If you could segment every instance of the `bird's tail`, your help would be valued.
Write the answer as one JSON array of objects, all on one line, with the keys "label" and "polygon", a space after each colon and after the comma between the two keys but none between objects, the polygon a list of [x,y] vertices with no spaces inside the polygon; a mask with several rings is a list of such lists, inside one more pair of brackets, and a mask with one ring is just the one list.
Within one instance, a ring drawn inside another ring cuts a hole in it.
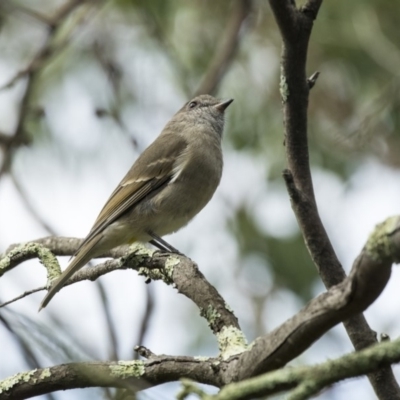
[{"label": "bird's tail", "polygon": [[55,295],[65,284],[68,279],[77,271],[81,268],[88,262],[92,259],[96,252],[95,246],[101,238],[101,235],[97,235],[81,247],[75,256],[66,269],[56,281],[52,285],[50,289],[44,298],[40,306],[39,311],[47,306],[47,305]]}]

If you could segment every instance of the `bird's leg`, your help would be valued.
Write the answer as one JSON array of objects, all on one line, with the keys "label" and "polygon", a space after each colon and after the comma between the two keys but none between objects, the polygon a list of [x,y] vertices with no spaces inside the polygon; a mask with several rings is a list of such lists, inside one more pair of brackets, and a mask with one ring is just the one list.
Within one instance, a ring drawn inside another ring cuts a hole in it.
[{"label": "bird's leg", "polygon": [[157,249],[163,252],[170,252],[170,250],[154,240],[150,240],[149,243],[156,247],[157,247]]},{"label": "bird's leg", "polygon": [[149,241],[149,242],[160,250],[164,252],[170,252],[182,255],[182,253],[180,252],[175,248],[163,239],[151,231],[146,232],[153,238],[153,239]]}]

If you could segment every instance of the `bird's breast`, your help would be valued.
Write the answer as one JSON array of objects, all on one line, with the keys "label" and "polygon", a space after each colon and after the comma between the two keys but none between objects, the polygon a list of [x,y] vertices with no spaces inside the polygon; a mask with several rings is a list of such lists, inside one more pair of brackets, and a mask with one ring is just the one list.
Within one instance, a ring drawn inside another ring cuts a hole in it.
[{"label": "bird's breast", "polygon": [[218,143],[211,143],[207,146],[198,142],[197,147],[193,146],[187,149],[187,153],[176,162],[173,178],[164,190],[160,192],[155,201],[156,209],[163,210],[169,210],[171,215],[175,215],[178,218],[188,219],[185,224],[199,212],[209,201],[215,192],[219,184],[221,178],[223,165],[221,148]]}]

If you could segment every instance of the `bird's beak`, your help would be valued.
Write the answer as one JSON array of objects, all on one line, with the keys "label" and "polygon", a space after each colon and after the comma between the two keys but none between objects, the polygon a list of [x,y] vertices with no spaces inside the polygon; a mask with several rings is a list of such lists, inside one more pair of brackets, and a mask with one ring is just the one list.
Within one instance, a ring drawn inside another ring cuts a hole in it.
[{"label": "bird's beak", "polygon": [[228,99],[230,100],[223,101],[215,105],[214,107],[221,112],[224,112],[229,105],[233,102],[233,99]]}]

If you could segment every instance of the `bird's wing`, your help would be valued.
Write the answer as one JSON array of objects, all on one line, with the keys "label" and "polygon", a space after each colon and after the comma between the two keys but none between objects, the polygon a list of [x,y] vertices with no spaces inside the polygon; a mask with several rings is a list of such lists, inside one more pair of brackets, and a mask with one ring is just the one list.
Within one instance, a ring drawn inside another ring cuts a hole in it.
[{"label": "bird's wing", "polygon": [[177,159],[181,156],[187,147],[187,141],[180,136],[169,134],[164,134],[156,139],[140,156],[130,170],[117,187],[104,206],[96,220],[90,232],[78,250],[91,240],[122,215],[149,195],[171,180],[174,176]]},{"label": "bird's wing", "polygon": [[141,155],[110,197],[101,211],[92,229],[76,252],[74,258],[66,269],[59,278],[55,281],[42,302],[39,310],[45,307],[54,296],[64,285],[69,278],[92,258],[93,254],[93,250],[101,238],[100,233],[123,214],[133,207],[146,197],[170,181],[178,171],[176,166],[187,147],[187,142],[183,139],[174,135],[164,134],[156,139]]}]

